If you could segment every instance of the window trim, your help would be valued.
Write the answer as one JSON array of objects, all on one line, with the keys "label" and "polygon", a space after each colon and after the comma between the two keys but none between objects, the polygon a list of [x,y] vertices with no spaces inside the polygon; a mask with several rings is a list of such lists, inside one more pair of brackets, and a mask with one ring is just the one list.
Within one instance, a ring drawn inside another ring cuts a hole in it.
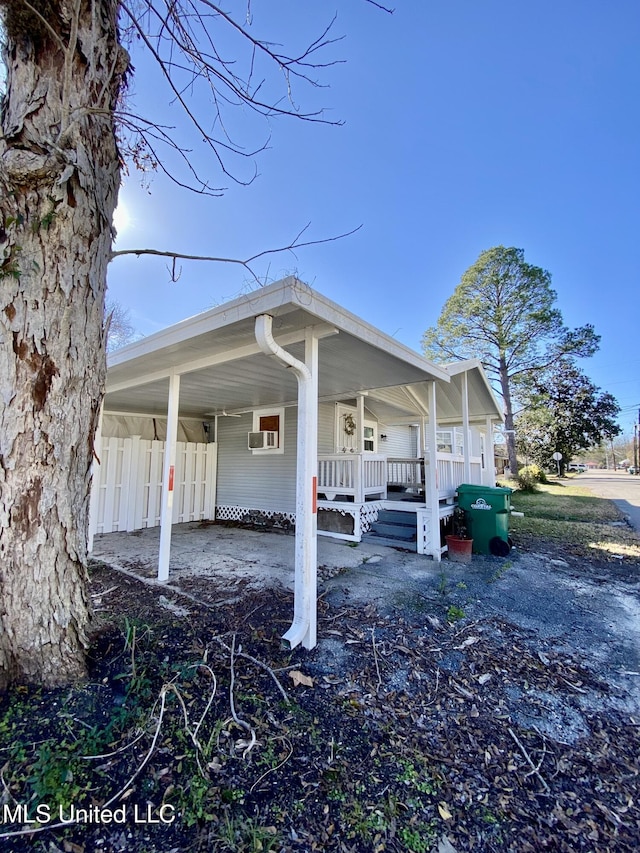
[{"label": "window trim", "polygon": [[278,439],[276,447],[258,448],[251,448],[252,455],[284,455],[284,423],[285,411],[284,407],[276,407],[274,408],[269,408],[253,410],[252,432],[260,432],[260,419],[267,417],[278,417],[278,428],[277,433]]},{"label": "window trim", "polygon": [[[363,425],[363,446],[362,451],[365,453],[378,453],[378,424],[377,422],[365,419]],[[367,441],[371,441],[373,444],[373,449],[371,450],[366,449],[364,445]],[[364,433],[366,429],[372,429],[372,437],[366,437]]]}]

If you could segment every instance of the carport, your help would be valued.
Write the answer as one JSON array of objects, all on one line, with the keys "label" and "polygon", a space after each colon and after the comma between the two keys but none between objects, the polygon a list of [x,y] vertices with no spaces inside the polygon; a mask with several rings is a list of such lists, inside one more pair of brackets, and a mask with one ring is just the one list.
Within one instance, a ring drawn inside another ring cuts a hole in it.
[{"label": "carport", "polygon": [[[435,525],[437,512],[436,422],[463,418],[463,423],[500,417],[493,397],[483,397],[483,380],[473,382],[479,406],[470,410],[467,378],[473,375],[464,370],[464,388],[451,381],[452,374],[335,304],[292,276],[191,318],[115,352],[110,358],[103,411],[119,415],[166,418],[166,445],[164,450],[158,576],[161,582],[168,580],[174,489],[178,418],[195,418],[208,423],[261,408],[297,406],[295,576],[294,620],[284,639],[293,647],[300,643],[311,649],[316,641],[317,487],[318,402],[367,396],[381,406],[394,406],[408,418],[422,417],[433,457],[428,485]],[[398,388],[406,390],[398,397]]]}]

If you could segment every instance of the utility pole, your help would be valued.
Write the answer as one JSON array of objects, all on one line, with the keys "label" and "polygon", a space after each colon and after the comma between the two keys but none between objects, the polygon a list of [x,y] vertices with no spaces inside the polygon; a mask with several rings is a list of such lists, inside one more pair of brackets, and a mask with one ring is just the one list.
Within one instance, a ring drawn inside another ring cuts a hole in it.
[{"label": "utility pole", "polygon": [[638,457],[638,442],[640,430],[640,408],[638,411],[638,422],[634,424],[634,475],[638,475],[640,473],[638,469],[639,458]]}]

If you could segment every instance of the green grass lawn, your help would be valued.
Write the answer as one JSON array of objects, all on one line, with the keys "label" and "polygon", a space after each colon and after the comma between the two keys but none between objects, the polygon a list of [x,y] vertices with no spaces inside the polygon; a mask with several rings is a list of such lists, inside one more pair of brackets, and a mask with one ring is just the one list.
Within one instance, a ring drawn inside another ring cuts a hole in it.
[{"label": "green grass lawn", "polygon": [[610,523],[622,520],[621,513],[612,501],[593,496],[586,488],[561,482],[545,484],[539,484],[535,493],[529,493],[515,490],[512,497],[512,509],[525,513],[524,518],[512,517],[511,522],[512,536],[516,539],[545,539],[557,545],[566,545],[575,553],[606,558],[615,554],[640,560],[640,538],[631,528],[614,526]]}]

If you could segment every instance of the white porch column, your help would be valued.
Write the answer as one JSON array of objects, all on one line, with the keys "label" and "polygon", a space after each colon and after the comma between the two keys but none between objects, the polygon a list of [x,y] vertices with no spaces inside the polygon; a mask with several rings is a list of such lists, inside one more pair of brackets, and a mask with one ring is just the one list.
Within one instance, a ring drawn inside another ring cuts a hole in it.
[{"label": "white porch column", "polygon": [[429,418],[428,423],[423,425],[423,433],[425,442],[428,446],[429,463],[426,467],[426,484],[428,503],[428,508],[430,512],[430,530],[433,559],[437,562],[441,561],[440,517],[439,504],[439,491],[437,461],[437,423],[436,382],[431,380],[428,384],[428,398]]},{"label": "white porch column", "polygon": [[469,425],[468,379],[468,374],[465,370],[462,376],[462,404],[463,438],[464,466],[464,483],[471,483],[471,464],[470,460],[471,452],[471,437]]},{"label": "white porch column", "polygon": [[89,513],[89,523],[87,545],[87,552],[90,554],[93,550],[94,537],[97,531],[98,519],[99,497],[101,471],[100,467],[102,450],[102,429],[103,423],[104,405],[101,404],[99,416],[94,438],[94,455],[91,468],[91,478]]},{"label": "white porch column", "polygon": [[300,641],[306,649],[313,649],[317,642],[317,458],[318,436],[318,340],[310,327],[305,332],[305,363],[310,375],[309,380],[299,384],[297,439],[296,527],[295,592],[294,623],[282,639],[294,646],[296,640],[296,612],[306,613],[306,630]]},{"label": "white porch column", "polygon": [[357,447],[356,449],[358,453],[363,453],[364,449],[364,421],[365,417],[364,396],[365,395],[359,394],[356,399],[357,411],[358,435]]},{"label": "white porch column", "polygon": [[165,444],[163,468],[162,498],[160,543],[158,565],[158,580],[165,583],[169,577],[169,567],[173,506],[175,466],[176,458],[180,381],[180,374],[172,374],[170,378],[167,417],[167,432]]},{"label": "white porch column", "polygon": [[491,417],[486,417],[486,424],[485,447],[485,468],[483,480],[484,484],[490,487],[495,487],[496,483],[495,468],[495,457],[493,435],[493,421]]},{"label": "white porch column", "polygon": [[300,644],[309,649],[316,645],[317,639],[317,463],[318,405],[318,336],[312,327],[305,330],[305,362],[300,361],[275,342],[272,333],[272,318],[267,314],[256,317],[255,337],[263,352],[275,356],[284,365],[294,370],[298,384],[298,398],[296,492],[295,569],[294,586],[294,617],[290,629],[283,635],[283,639],[292,649]]}]

